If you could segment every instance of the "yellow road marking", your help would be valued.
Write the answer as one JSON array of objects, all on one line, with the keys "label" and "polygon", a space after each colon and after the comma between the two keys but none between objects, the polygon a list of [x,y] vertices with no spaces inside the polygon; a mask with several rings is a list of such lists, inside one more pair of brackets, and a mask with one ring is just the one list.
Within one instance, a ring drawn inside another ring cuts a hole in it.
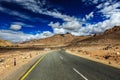
[{"label": "yellow road marking", "polygon": [[24,80],[29,74],[38,64],[45,56],[46,55],[42,56],[31,68],[24,74],[26,75],[22,75],[24,76],[19,80]]}]

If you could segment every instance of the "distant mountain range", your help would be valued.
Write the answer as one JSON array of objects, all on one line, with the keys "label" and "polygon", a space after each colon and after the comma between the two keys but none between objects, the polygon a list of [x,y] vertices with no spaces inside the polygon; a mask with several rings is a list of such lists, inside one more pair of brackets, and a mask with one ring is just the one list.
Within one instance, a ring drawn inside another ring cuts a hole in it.
[{"label": "distant mountain range", "polygon": [[89,37],[85,39],[79,40],[74,39],[71,43],[71,44],[68,45],[71,46],[79,46],[83,44],[88,44],[86,45],[91,44],[120,44],[120,26],[116,26],[111,29],[109,29],[104,32],[100,34],[94,34],[93,36],[89,36]]},{"label": "distant mountain range", "polygon": [[9,41],[8,41],[0,39],[0,47],[12,46],[11,45],[13,44]]},{"label": "distant mountain range", "polygon": [[[106,30],[104,33],[99,34],[95,34],[92,36],[75,36],[69,33],[65,34],[57,34],[51,37],[46,38],[37,40],[33,40],[20,43],[22,45],[36,45],[40,46],[38,45],[43,46],[76,46],[82,44],[120,44],[120,26],[116,26],[111,29]],[[12,44],[8,41],[0,40],[0,46],[7,46]]]},{"label": "distant mountain range", "polygon": [[55,46],[63,46],[68,44],[73,40],[79,37],[72,35],[68,33],[69,34],[57,34],[51,37],[46,38],[42,39],[29,41],[21,43],[21,44],[25,44],[38,45],[43,45],[52,46],[50,45]]},{"label": "distant mountain range", "polygon": [[86,43],[104,43],[102,44],[108,43],[112,43],[112,44],[116,43],[120,43],[120,26],[116,26],[111,29],[106,30],[105,32],[100,34],[96,34],[91,37],[88,38],[81,41],[79,42],[83,43],[85,42]]}]

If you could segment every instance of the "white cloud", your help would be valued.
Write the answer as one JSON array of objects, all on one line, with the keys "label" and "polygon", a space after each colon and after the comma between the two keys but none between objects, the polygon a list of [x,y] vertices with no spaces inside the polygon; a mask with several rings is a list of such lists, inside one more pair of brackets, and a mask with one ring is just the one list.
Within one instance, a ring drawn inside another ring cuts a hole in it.
[{"label": "white cloud", "polygon": [[54,34],[48,31],[44,31],[46,32],[35,34],[37,35],[27,34],[22,32],[7,30],[0,30],[0,37],[5,40],[9,40],[13,42],[20,42],[27,41],[35,39],[40,39],[48,37],[53,35]]},{"label": "white cloud", "polygon": [[53,28],[54,33],[59,34],[64,34],[68,32],[72,33],[73,32],[78,32],[81,27],[81,22],[77,20],[72,20],[74,21],[69,21],[63,22],[60,26],[60,23],[58,22],[55,23],[51,22],[47,25],[50,26]]},{"label": "white cloud", "polygon": [[[102,13],[104,17],[105,17],[108,19],[101,22],[95,23],[97,24],[92,24],[86,23],[86,20],[88,20],[94,17],[94,12],[91,12],[82,19],[84,20],[81,20],[73,16],[71,16],[61,13],[56,10],[52,11],[48,11],[47,9],[44,9],[41,7],[47,3],[43,0],[45,2],[38,2],[34,0],[7,0],[9,1],[13,1],[21,5],[26,9],[30,10],[36,13],[42,14],[54,17],[54,18],[58,18],[64,21],[62,22],[64,23],[57,22],[53,23],[52,20],[48,25],[52,27],[54,32],[54,34],[65,34],[67,32],[71,33],[71,34],[79,36],[82,35],[88,35],[96,33],[100,33],[116,25],[120,25],[120,9],[117,8],[120,7],[120,2],[116,2],[112,3],[114,1],[110,0],[106,1],[107,0],[101,0],[101,2],[105,2],[97,6],[98,10],[99,9],[98,13]],[[11,31],[5,30],[7,31],[3,30],[5,31],[0,32],[0,37],[2,36],[4,39],[9,38],[7,39],[15,42],[22,41],[24,41],[34,39],[38,39],[47,37],[53,35],[53,33],[49,32],[44,32],[40,34],[33,35],[31,34],[27,34],[20,32]],[[0,7],[0,11],[6,12],[4,13],[11,12],[8,14],[22,17],[26,17],[24,18],[29,19],[29,17],[27,17],[24,15],[17,12],[12,12],[9,9],[4,8],[4,9]],[[83,0],[84,2],[87,1],[91,3],[97,4],[100,0]],[[83,24],[87,25],[84,27],[82,27],[82,23]],[[20,23],[20,24],[18,23],[18,25],[24,25]],[[11,37],[8,37],[9,35]],[[13,35],[14,32],[14,37]],[[6,35],[7,37],[5,37]]]},{"label": "white cloud", "polygon": [[[30,10],[33,12],[46,15],[51,16],[55,18],[58,18],[63,20],[64,21],[70,21],[78,19],[74,17],[73,16],[69,16],[61,13],[56,10],[52,11],[47,10],[47,8],[42,8],[42,5],[43,7],[46,3],[46,0],[39,1],[39,0],[38,1],[34,0],[5,0],[8,2],[13,2],[22,6],[23,6],[23,8]],[[1,11],[9,14],[12,15],[18,16],[23,18],[28,19],[30,20],[31,18],[26,16],[26,15],[21,14],[15,11],[12,11],[12,10],[1,7],[0,8]],[[8,13],[9,12],[11,13]]]},{"label": "white cloud", "polygon": [[103,7],[103,4],[100,4],[97,6],[95,6],[99,9]]},{"label": "white cloud", "polygon": [[57,22],[53,23],[52,21],[47,25],[52,27],[55,34],[64,34],[68,32],[72,34],[72,32],[77,32],[81,27],[82,20],[81,20],[77,18],[72,16],[72,17],[61,13],[56,11],[56,12],[47,11],[47,12],[42,13],[56,18],[62,19],[64,22],[63,23]]},{"label": "white cloud", "polygon": [[[101,11],[97,11],[99,12],[97,13],[102,12],[100,13],[104,14],[102,15],[108,19],[101,22],[99,22],[95,24],[86,23],[86,20],[91,19],[93,16],[94,18],[94,12],[92,12],[85,16],[85,19],[84,17],[82,21],[81,21],[76,18],[73,18],[73,20],[67,21],[66,21],[60,25],[60,23],[59,22],[55,23],[51,22],[50,25],[51,23],[53,24],[48,26],[52,26],[52,27],[54,31],[54,33],[60,33],[58,34],[63,33],[70,32],[71,34],[79,36],[82,35],[90,35],[92,34],[104,32],[105,30],[113,27],[116,26],[120,25],[120,9],[117,7],[120,7],[120,2],[119,2],[112,4],[110,0],[109,2],[107,2],[103,3],[96,7]],[[82,23],[83,24],[87,25],[84,27],[82,27]]]},{"label": "white cloud", "polygon": [[27,16],[16,11],[11,10],[6,8],[4,8],[0,6],[0,11],[7,14],[20,17],[20,18],[24,19],[31,20],[31,18]]},{"label": "white cloud", "polygon": [[95,17],[94,16],[94,12],[90,12],[89,14],[85,16],[87,20],[88,19]]},{"label": "white cloud", "polygon": [[10,27],[10,29],[15,30],[19,30],[23,27],[20,25],[12,24]]},{"label": "white cloud", "polygon": [[65,34],[66,32],[66,30],[62,28],[55,28],[53,29],[55,34]]},{"label": "white cloud", "polygon": [[104,2],[106,3],[102,3],[97,6],[95,6],[99,9],[104,8],[110,5],[110,2]]},{"label": "white cloud", "polygon": [[64,21],[68,21],[77,20],[77,18],[66,15],[56,11],[57,12],[45,11],[47,12],[42,12],[42,14],[43,14],[55,17],[55,18],[59,18],[63,20]]},{"label": "white cloud", "polygon": [[66,22],[62,24],[62,27],[67,30],[76,31],[80,29],[81,27],[81,23],[78,21],[73,21],[69,22]]},{"label": "white cloud", "polygon": [[83,2],[87,5],[99,4],[97,3],[102,2],[107,1],[105,0],[82,0],[82,2]]},{"label": "white cloud", "polygon": [[[102,22],[99,22],[95,24],[90,25],[92,24],[86,25],[88,26],[81,31],[82,33],[83,31],[85,35],[87,33],[87,34],[98,33],[104,32],[106,29],[109,29],[115,26],[119,26],[120,24],[120,12],[115,12],[117,13],[112,14],[109,19],[106,20]],[[85,30],[86,32],[84,32]]]},{"label": "white cloud", "polygon": [[13,22],[10,24],[18,25],[26,27],[31,27],[29,28],[35,27],[33,25],[22,23],[24,22]]},{"label": "white cloud", "polygon": [[41,38],[44,38],[49,37],[53,35],[54,34],[49,31],[43,31],[45,32],[41,33]]},{"label": "white cloud", "polygon": [[47,25],[50,26],[53,28],[60,28],[60,23],[58,22],[55,23],[51,22]]},{"label": "white cloud", "polygon": [[[98,14],[99,12],[103,14],[103,16],[107,18],[107,19],[101,22],[99,22],[95,24],[83,23],[87,25],[86,27],[82,27],[78,32],[79,33],[76,33],[74,32],[75,35],[90,35],[91,34],[104,32],[105,30],[111,28],[115,26],[119,26],[120,24],[120,9],[117,7],[120,7],[120,2],[115,2],[108,0],[110,1],[106,1],[106,2],[99,5],[96,7],[99,9]],[[91,18],[88,16],[92,15],[90,16],[94,17],[93,13],[91,13],[85,17],[87,18],[85,19],[84,17],[83,20],[84,22],[87,21],[85,20]]]},{"label": "white cloud", "polygon": [[[120,2],[117,2],[113,3],[111,1],[101,4],[102,5],[100,11],[98,11],[102,13],[104,17],[108,18],[108,19],[102,22],[100,22],[94,25],[95,26],[102,26],[99,28],[105,29],[103,31],[110,28],[114,26],[120,25],[120,9],[117,8],[120,7]],[[111,5],[110,6],[110,4],[111,4]],[[99,8],[100,8],[100,7],[99,6]]]},{"label": "white cloud", "polygon": [[[59,18],[63,20],[64,21],[70,21],[74,19],[75,20],[77,19],[74,17],[69,16],[61,13],[56,10],[54,11],[48,11],[48,10],[44,8],[44,10],[42,7],[44,3],[45,5],[45,0],[42,1],[44,2],[37,2],[34,0],[33,1],[29,0],[21,1],[23,0],[19,1],[18,1],[14,0],[18,3],[22,3],[20,4],[24,6],[23,7],[32,11],[36,13],[38,13],[51,16],[55,18]],[[30,5],[32,6],[29,6]]]},{"label": "white cloud", "polygon": [[47,25],[52,27],[55,34],[64,34],[68,32],[70,32],[70,33],[78,31],[81,27],[81,20],[77,18],[72,16],[72,17],[61,13],[56,11],[57,12],[52,12],[48,11],[45,13],[44,14],[55,17],[55,18],[59,18],[63,20],[64,22],[63,23],[57,22],[53,23],[52,21]]},{"label": "white cloud", "polygon": [[[79,20],[77,20],[79,19],[72,16],[66,15],[61,13],[56,10],[52,11],[48,11],[47,9],[43,9],[42,6],[43,5],[45,4],[45,0],[43,3],[38,1],[38,2],[34,0],[30,1],[32,0],[23,0],[25,1],[21,0],[7,0],[5,1],[13,2],[22,6],[26,9],[30,10],[36,13],[42,14],[54,17],[54,18],[58,18],[64,21],[63,24],[58,23],[60,22],[53,23],[52,20],[50,24],[47,24],[52,27],[54,31],[54,33],[63,33],[61,34],[68,32],[69,30],[69,32],[73,31],[77,31],[77,28],[78,30],[81,26],[81,24]],[[0,11],[1,10],[3,12],[7,13],[8,12],[12,12],[8,14],[18,16],[22,17],[25,17],[27,19],[28,18],[29,20],[29,17],[26,16],[17,12],[13,11],[12,11],[9,9],[8,9],[1,7]],[[17,25],[21,25],[21,23],[17,23]],[[36,36],[38,35],[40,34],[36,34]]]},{"label": "white cloud", "polygon": [[102,12],[104,16],[108,18],[109,18],[114,14],[118,12],[120,12],[120,9],[117,8],[120,7],[120,2],[118,2],[109,6],[107,6],[100,10],[101,14]]},{"label": "white cloud", "polygon": [[97,4],[99,0],[93,0],[93,3],[96,4]]}]

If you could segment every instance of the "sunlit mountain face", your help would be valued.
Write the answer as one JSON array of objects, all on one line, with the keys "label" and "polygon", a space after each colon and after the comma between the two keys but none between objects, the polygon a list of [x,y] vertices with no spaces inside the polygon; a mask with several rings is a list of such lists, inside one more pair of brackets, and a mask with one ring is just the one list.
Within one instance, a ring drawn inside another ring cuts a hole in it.
[{"label": "sunlit mountain face", "polygon": [[26,41],[34,39],[39,39],[44,38],[57,34],[64,34],[69,32],[70,33],[77,36],[86,35],[91,35],[96,33],[100,33],[106,30],[107,29],[120,25],[120,1],[118,0],[0,0],[0,38],[4,39],[5,40],[9,40],[13,42],[19,42]]}]

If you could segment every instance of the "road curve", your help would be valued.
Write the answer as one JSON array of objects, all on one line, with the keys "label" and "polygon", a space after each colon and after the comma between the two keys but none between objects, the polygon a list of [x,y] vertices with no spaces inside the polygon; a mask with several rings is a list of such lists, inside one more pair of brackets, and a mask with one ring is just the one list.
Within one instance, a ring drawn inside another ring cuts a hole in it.
[{"label": "road curve", "polygon": [[118,69],[99,63],[95,62],[85,59],[75,56],[65,53],[67,52],[61,51],[55,51],[51,53],[49,53],[47,54],[40,63],[38,63],[34,69],[23,79],[26,80],[120,80],[120,69]]}]

